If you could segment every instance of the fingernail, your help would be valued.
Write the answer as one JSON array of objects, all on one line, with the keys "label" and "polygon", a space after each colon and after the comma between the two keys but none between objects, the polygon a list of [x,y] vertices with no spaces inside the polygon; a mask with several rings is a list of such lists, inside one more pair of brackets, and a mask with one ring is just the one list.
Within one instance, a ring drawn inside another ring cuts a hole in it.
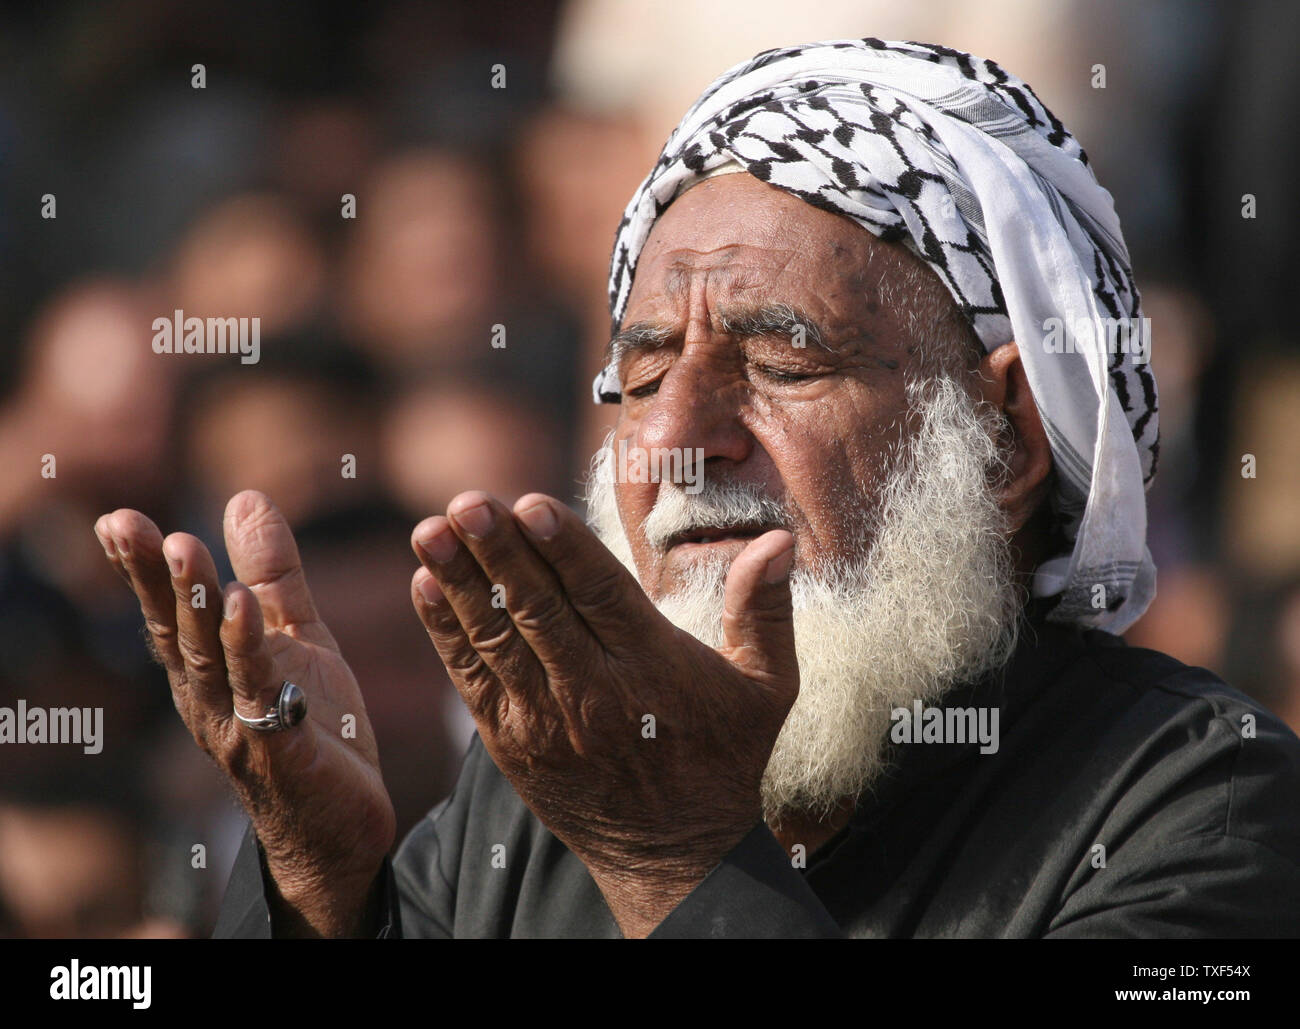
[{"label": "fingernail", "polygon": [[450,560],[456,553],[457,542],[449,527],[444,524],[433,534],[418,541],[419,547],[435,562],[444,563]]},{"label": "fingernail", "polygon": [[443,599],[444,595],[438,583],[431,575],[419,582],[418,588],[421,595],[427,604],[432,605],[439,603]]},{"label": "fingernail", "polygon": [[238,606],[238,594],[230,594],[225,597],[223,605],[223,618],[226,620],[232,620],[237,612]]},{"label": "fingernail", "polygon": [[164,551],[164,556],[172,577],[179,577],[183,569],[183,561]]},{"label": "fingernail", "polygon": [[559,521],[550,504],[546,502],[540,502],[519,513],[518,518],[534,535],[543,540],[549,539],[558,531]]},{"label": "fingernail", "polygon": [[453,516],[458,524],[471,536],[475,538],[482,538],[486,536],[493,526],[493,514],[488,504],[480,503],[461,511],[456,512]]},{"label": "fingernail", "polygon": [[789,573],[793,558],[794,548],[790,548],[768,561],[764,575],[764,581],[769,584],[775,584],[785,579]]},{"label": "fingernail", "polygon": [[112,558],[116,557],[117,553],[112,538],[101,532],[97,525],[94,530],[96,536],[104,550],[107,557]]}]

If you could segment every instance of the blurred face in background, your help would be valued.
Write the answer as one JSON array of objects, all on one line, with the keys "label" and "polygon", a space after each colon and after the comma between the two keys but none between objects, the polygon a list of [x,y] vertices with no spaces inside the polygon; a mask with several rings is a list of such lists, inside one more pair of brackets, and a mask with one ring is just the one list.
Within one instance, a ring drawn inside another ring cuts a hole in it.
[{"label": "blurred face in background", "polygon": [[35,447],[56,457],[56,474],[49,486],[76,490],[81,496],[94,497],[108,491],[137,490],[148,496],[162,477],[161,461],[170,444],[169,428],[179,370],[152,353],[150,324],[155,312],[148,297],[134,286],[109,279],[76,285],[54,297],[36,317],[28,341],[28,366],[14,403],[18,417],[25,419]]},{"label": "blurred face in background", "polygon": [[381,364],[395,368],[428,366],[458,358],[469,344],[487,345],[490,320],[483,314],[494,293],[496,274],[496,237],[489,184],[468,160],[433,149],[402,153],[381,164],[357,198],[357,221],[348,223],[351,237],[344,263],[343,321],[354,336]]},{"label": "blurred face in background", "polygon": [[250,375],[235,373],[207,384],[194,403],[189,436],[189,466],[201,492],[219,509],[223,500],[244,489],[260,489],[272,497],[291,525],[300,525],[311,516],[360,503],[372,481],[368,476],[344,477],[343,455],[352,454],[361,470],[372,466],[373,430],[365,409],[345,387],[310,378],[256,371]]},{"label": "blurred face in background", "polygon": [[204,214],[186,234],[175,255],[162,314],[170,316],[172,308],[179,307],[190,317],[258,317],[263,340],[302,325],[319,307],[325,282],[325,259],[317,241],[283,198],[247,193],[224,202]]},{"label": "blurred face in background", "polygon": [[412,517],[423,518],[431,512],[443,510],[455,495],[469,488],[482,489],[509,503],[554,477],[556,427],[512,397],[470,384],[443,384],[412,389],[387,406],[380,435],[386,488]]},{"label": "blurred face in background", "polygon": [[121,819],[108,812],[89,807],[46,808],[10,805],[0,806],[0,898],[15,921],[18,934],[32,938],[92,938],[124,935],[138,924],[142,896],[138,844]]}]

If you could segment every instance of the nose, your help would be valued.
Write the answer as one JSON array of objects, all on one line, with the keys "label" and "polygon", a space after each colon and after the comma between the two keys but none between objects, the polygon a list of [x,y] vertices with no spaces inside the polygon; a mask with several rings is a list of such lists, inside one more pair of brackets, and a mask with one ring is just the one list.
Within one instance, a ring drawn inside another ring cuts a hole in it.
[{"label": "nose", "polygon": [[677,448],[690,461],[696,460],[698,447],[700,460],[724,459],[740,463],[749,457],[755,440],[740,418],[747,388],[744,377],[725,352],[728,343],[686,345],[662,378],[651,409],[641,420],[633,443],[646,450],[670,450]]}]

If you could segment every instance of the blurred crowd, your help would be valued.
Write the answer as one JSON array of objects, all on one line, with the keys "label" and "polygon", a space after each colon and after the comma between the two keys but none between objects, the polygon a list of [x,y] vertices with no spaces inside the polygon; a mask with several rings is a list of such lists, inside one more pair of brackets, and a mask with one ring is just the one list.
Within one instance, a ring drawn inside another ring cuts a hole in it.
[{"label": "blurred crowd", "polygon": [[[590,382],[608,334],[607,253],[620,212],[684,108],[717,72],[763,48],[807,39],[871,35],[937,41],[992,57],[1026,79],[1084,143],[1101,180],[1115,194],[1151,325],[1162,431],[1160,470],[1148,499],[1160,597],[1128,639],[1214,670],[1300,728],[1300,362],[1285,284],[1296,274],[1295,134],[1283,112],[1298,93],[1297,18],[1268,3],[1011,2],[890,4],[833,0],[808,13],[771,0],[654,4],[618,0],[310,5],[120,2],[54,3],[0,20],[0,387],[0,706],[104,707],[104,750],[20,745],[0,747],[0,936],[206,935],[243,827],[239,807],[175,716],[164,674],[149,661],[135,599],[111,570],[90,528],[98,515],[126,505],[207,542],[227,579],[220,520],[227,498],[246,487],[267,491],[293,525],[316,602],[362,685],[402,833],[449,791],[472,728],[409,604],[410,528],[466,488],[485,488],[507,501],[537,489],[578,503],[580,477],[615,413],[590,403]],[[184,316],[260,318],[260,357],[154,353],[152,321]]]}]

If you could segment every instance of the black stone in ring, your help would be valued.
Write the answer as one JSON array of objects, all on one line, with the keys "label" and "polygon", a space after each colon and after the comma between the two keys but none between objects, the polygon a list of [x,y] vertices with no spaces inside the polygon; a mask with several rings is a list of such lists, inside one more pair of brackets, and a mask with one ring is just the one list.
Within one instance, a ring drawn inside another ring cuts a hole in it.
[{"label": "black stone in ring", "polygon": [[284,680],[277,703],[269,708],[263,718],[249,719],[234,711],[235,717],[244,724],[259,732],[275,732],[294,727],[302,722],[307,713],[307,697],[300,687],[290,681]]}]

